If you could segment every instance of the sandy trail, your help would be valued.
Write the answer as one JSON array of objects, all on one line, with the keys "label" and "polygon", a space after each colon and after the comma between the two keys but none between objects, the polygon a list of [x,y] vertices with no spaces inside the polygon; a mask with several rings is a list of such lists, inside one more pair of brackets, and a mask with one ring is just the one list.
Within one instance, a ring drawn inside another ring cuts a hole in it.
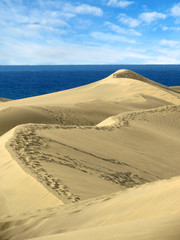
[{"label": "sandy trail", "polygon": [[0,173],[1,185],[0,183],[1,201],[1,213],[0,218],[9,215],[9,216],[22,214],[23,213],[36,210],[41,209],[48,207],[53,207],[58,206],[63,204],[62,202],[47,191],[41,184],[28,174],[25,173],[16,161],[16,157],[13,153],[8,146],[9,140],[14,134],[14,129],[13,129],[2,136],[0,140],[0,169],[1,169]]}]

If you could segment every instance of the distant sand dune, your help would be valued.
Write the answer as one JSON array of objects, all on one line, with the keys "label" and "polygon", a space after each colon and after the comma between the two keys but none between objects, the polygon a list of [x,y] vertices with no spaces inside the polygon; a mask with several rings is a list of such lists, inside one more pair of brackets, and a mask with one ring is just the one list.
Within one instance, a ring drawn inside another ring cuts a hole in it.
[{"label": "distant sand dune", "polygon": [[0,103],[0,240],[67,240],[72,239],[97,240],[180,240],[180,234],[180,139],[180,100],[179,87],[166,87],[129,70],[121,69],[104,79],[84,86],[68,90],[40,96]]},{"label": "distant sand dune", "polygon": [[180,104],[180,95],[173,90],[150,80],[131,71],[127,70],[120,70],[104,79],[84,86],[68,90],[45,95],[6,102],[0,104],[0,127],[0,135],[1,135],[12,128],[20,124],[31,123],[49,123],[47,124],[57,123],[65,125],[95,125],[109,117],[123,112],[149,109],[172,104]]},{"label": "distant sand dune", "polygon": [[[87,85],[72,89],[63,91],[30,98],[13,101],[1,104],[0,107],[4,108],[8,106],[31,105],[39,106],[40,105],[44,105],[48,106],[57,105],[65,106],[72,105],[79,103],[88,102],[96,100],[100,100],[120,102],[121,101],[129,98],[136,94],[144,94],[174,104],[180,103],[180,99],[179,94],[168,88],[164,86],[150,80],[147,82],[146,78],[141,77],[145,80],[141,81],[135,79],[127,78],[121,78],[113,77],[113,74],[104,79]],[[118,72],[114,73],[114,74],[118,74],[119,70]]]},{"label": "distant sand dune", "polygon": [[12,99],[2,98],[0,96],[0,102],[6,102],[11,100]]},{"label": "distant sand dune", "polygon": [[172,87],[169,87],[170,89],[178,93],[180,93],[180,86],[176,86]]}]

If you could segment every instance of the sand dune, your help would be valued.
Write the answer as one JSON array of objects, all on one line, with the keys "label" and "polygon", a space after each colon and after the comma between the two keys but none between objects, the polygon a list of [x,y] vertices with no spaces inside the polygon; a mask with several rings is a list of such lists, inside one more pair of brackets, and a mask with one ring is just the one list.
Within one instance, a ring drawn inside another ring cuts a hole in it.
[{"label": "sand dune", "polygon": [[[4,239],[11,233],[14,236],[10,239],[25,239],[43,236],[47,236],[41,239],[51,239],[48,235],[52,235],[52,239],[98,239],[106,238],[104,239],[133,239],[133,235],[137,239],[163,239],[162,236],[166,239],[178,239],[180,236],[180,232],[178,231],[180,216],[180,207],[179,200],[180,196],[179,181],[179,177],[166,181],[160,181],[137,188],[122,192],[118,192],[113,194],[97,198],[74,204],[70,204],[49,210],[45,210],[24,216],[19,216],[15,221],[12,217],[8,219],[8,224],[6,228],[6,234],[3,235]],[[3,228],[3,224],[2,222],[1,228]],[[16,224],[16,228],[12,227]],[[19,222],[21,218],[23,221]]]},{"label": "sand dune", "polygon": [[1,158],[0,165],[0,177],[1,181],[0,188],[0,208],[1,212],[0,217],[10,215],[8,216],[17,215],[30,211],[32,211],[48,207],[52,207],[61,205],[63,203],[47,191],[41,184],[28,174],[25,173],[18,164],[15,159],[16,159],[15,155],[9,150],[7,151],[6,147],[8,144],[9,139],[14,133],[14,129],[10,130],[12,131],[7,132],[4,136],[0,138],[0,160]]},{"label": "sand dune", "polygon": [[175,216],[175,217],[162,218],[158,219],[138,221],[122,224],[116,224],[116,225],[87,229],[78,231],[59,234],[55,234],[43,237],[33,238],[35,240],[61,240],[76,239],[74,240],[84,239],[91,240],[89,239],[99,240],[97,239],[114,240],[130,240],[137,239],[148,240],[152,239],[165,240],[179,240],[180,235],[179,232],[179,222],[180,218]]},{"label": "sand dune", "polygon": [[169,87],[170,89],[178,93],[180,93],[180,86],[176,86],[172,87]]},{"label": "sand dune", "polygon": [[[17,132],[17,135],[12,141],[13,150],[18,154],[18,158],[21,159],[23,164],[32,164],[31,168],[36,169],[34,175],[47,186],[51,183],[50,179],[44,179],[45,171],[48,175],[53,176],[54,184],[60,180],[69,190],[65,191],[61,196],[65,202],[69,200],[70,192],[74,195],[73,199],[81,200],[117,191],[126,187],[131,187],[151,181],[170,177],[180,175],[180,163],[179,159],[180,149],[180,120],[180,106],[170,106],[151,110],[128,113],[118,116],[118,124],[112,128],[100,126],[104,123],[100,123],[97,127],[67,127],[63,127],[56,125],[26,125]],[[54,194],[60,194],[58,187],[54,187]],[[35,159],[32,154],[37,154]],[[25,160],[29,157],[28,162]]]},{"label": "sand dune", "polygon": [[7,102],[0,103],[0,126],[2,125],[0,132],[1,135],[12,128],[20,124],[27,123],[57,123],[65,125],[95,125],[107,118],[113,115],[116,115],[120,113],[131,111],[150,109],[171,104],[180,104],[180,97],[178,93],[173,90],[128,70],[119,70],[105,79],[80,87],[68,90],[40,96],[23,99]]},{"label": "sand dune", "polygon": [[10,99],[0,97],[0,102],[3,102],[10,101]]},{"label": "sand dune", "polygon": [[[78,103],[89,102],[96,100],[101,100],[118,102],[130,99],[130,100],[137,99],[144,100],[143,95],[145,95],[159,99],[171,103],[176,104],[180,103],[180,99],[179,94],[168,88],[150,80],[147,82],[146,78],[142,77],[142,81],[132,78],[128,78],[130,72],[132,76],[137,75],[131,71],[127,70],[120,70],[115,73],[104,79],[87,85],[72,89],[60,92],[53,93],[40,96],[17,100],[12,102],[8,102],[0,105],[1,108],[4,108],[8,106],[31,105],[56,105],[65,105],[63,106],[73,105]],[[123,73],[123,77],[121,77],[121,73]]]},{"label": "sand dune", "polygon": [[150,240],[180,240],[179,224],[180,216],[179,192],[180,172],[180,98],[177,86],[169,88],[128,70],[119,70],[105,79],[77,88],[30,98],[0,103],[0,193],[0,240],[46,239],[51,240],[64,239],[94,239],[129,240],[133,239]]},{"label": "sand dune", "polygon": [[19,106],[21,107],[12,106],[14,107],[9,107],[5,109],[0,112],[0,127],[0,135],[1,135],[14,127],[24,123],[49,123],[53,124],[54,123],[58,123],[58,121],[57,121],[47,114],[40,110],[33,107],[25,107]]}]

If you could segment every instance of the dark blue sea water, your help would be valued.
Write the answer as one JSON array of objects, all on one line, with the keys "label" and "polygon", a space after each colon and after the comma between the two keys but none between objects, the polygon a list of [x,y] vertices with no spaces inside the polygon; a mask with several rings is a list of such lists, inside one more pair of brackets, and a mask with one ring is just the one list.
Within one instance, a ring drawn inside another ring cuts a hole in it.
[{"label": "dark blue sea water", "polygon": [[101,79],[106,77],[116,71],[120,69],[129,69],[138,73],[150,79],[158,82],[167,86],[175,86],[180,85],[180,65],[69,65],[71,66],[63,65],[51,66],[0,66],[0,97],[3,97],[12,99],[16,99],[39,95],[72,88],[90,83]]}]

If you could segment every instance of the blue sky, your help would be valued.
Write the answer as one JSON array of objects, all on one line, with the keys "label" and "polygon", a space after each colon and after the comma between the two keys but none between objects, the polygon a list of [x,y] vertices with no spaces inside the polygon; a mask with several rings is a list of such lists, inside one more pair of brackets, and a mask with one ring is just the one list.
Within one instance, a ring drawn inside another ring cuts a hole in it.
[{"label": "blue sky", "polygon": [[96,0],[75,1],[69,0],[65,1],[57,0],[0,0],[0,65],[70,64],[180,64],[180,1],[170,0]]}]

